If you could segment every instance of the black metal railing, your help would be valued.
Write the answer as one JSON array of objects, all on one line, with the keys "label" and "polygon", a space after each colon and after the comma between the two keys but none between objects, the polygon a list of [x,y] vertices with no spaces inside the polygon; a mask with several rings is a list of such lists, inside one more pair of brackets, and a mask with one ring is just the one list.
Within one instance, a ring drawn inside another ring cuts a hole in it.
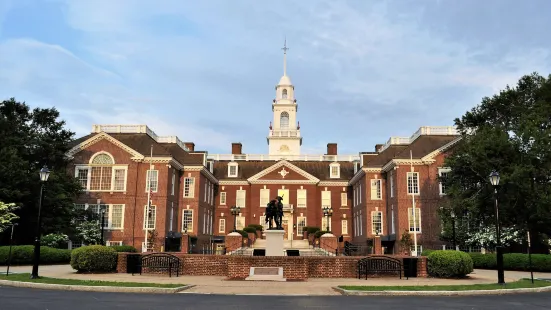
[{"label": "black metal railing", "polygon": [[344,248],[342,252],[344,256],[363,256],[372,255],[373,253],[373,246],[368,244],[354,244],[347,241],[345,241],[344,244]]}]

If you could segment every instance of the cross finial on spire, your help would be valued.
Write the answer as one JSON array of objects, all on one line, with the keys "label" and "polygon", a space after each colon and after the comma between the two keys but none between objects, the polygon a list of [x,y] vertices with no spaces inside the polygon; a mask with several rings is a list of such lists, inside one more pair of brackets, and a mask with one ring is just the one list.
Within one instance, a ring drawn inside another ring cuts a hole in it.
[{"label": "cross finial on spire", "polygon": [[290,48],[287,48],[286,43],[286,39],[285,37],[284,46],[282,49],[284,52],[285,55],[286,53],[286,51]]},{"label": "cross finial on spire", "polygon": [[284,47],[282,49],[284,52],[284,76],[286,76],[286,53],[289,48],[287,48],[286,43],[286,38],[285,36]]}]

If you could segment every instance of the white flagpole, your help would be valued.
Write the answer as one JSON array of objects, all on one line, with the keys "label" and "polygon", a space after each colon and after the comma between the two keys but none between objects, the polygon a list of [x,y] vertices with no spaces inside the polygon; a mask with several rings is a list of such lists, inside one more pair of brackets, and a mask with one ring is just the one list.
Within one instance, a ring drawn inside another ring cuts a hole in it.
[{"label": "white flagpole", "polygon": [[413,185],[413,171],[414,173],[413,162],[412,152],[410,149],[410,166],[412,182],[412,211],[413,215],[414,239],[414,249],[412,252],[412,256],[417,256],[417,229],[416,216],[415,199],[415,195]]},{"label": "white flagpole", "polygon": [[151,203],[151,181],[152,165],[153,149],[153,145],[151,145],[150,154],[150,165],[148,173],[146,175],[148,179],[147,181],[148,185],[147,187],[148,189],[147,201],[148,200],[146,209],[145,220],[145,250],[143,250],[143,252],[147,252],[148,246],[148,240],[149,224],[148,226],[149,215]]}]

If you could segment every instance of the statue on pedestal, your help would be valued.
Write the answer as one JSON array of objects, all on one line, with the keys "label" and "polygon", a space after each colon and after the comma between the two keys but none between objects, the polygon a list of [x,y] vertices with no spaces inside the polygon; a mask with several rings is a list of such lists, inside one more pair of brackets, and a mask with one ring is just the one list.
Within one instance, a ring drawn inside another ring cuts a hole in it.
[{"label": "statue on pedestal", "polygon": [[[267,204],[266,213],[266,223],[268,223],[268,230],[283,230],[282,224],[283,210],[283,206],[282,202],[283,197],[279,196],[272,200]],[[273,226],[272,219],[275,224],[275,229]]]}]

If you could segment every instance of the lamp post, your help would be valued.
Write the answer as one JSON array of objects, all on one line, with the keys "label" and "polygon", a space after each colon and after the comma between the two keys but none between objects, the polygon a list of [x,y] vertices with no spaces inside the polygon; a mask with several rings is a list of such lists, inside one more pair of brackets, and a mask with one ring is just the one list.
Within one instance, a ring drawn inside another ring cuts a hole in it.
[{"label": "lamp post", "polygon": [[295,232],[297,228],[297,224],[293,224],[293,233],[291,235],[291,248],[293,248],[293,241]]},{"label": "lamp post", "polygon": [[39,199],[38,210],[38,215],[36,231],[36,235],[34,247],[33,268],[32,267],[31,279],[39,279],[38,272],[40,256],[40,245],[41,223],[41,209],[42,205],[44,184],[49,179],[50,172],[46,165],[40,170],[39,174],[41,183]]},{"label": "lamp post", "polygon": [[331,207],[327,206],[323,207],[323,213],[325,217],[326,215],[327,221],[326,231],[329,232],[330,230],[330,218],[332,215],[333,211]]},{"label": "lamp post", "polygon": [[106,209],[105,205],[100,205],[100,212],[102,217],[101,222],[101,245],[105,245],[104,239],[104,235],[105,219],[105,215]]},{"label": "lamp post", "polygon": [[527,231],[527,235],[528,251],[529,264],[529,268],[531,275],[531,281],[532,285],[534,283],[533,272],[532,265],[531,252],[531,248],[530,233],[531,232]]},{"label": "lamp post", "polygon": [[494,171],[490,174],[490,182],[494,187],[495,205],[496,239],[497,243],[496,248],[496,257],[498,277],[498,284],[505,284],[504,277],[503,257],[503,253],[501,244],[500,227],[499,215],[498,202],[497,188],[500,180],[500,176],[498,172]]},{"label": "lamp post", "polygon": [[456,235],[455,218],[455,214],[452,210],[450,216],[452,220],[452,241],[453,249],[456,250],[457,250],[456,243]]},{"label": "lamp post", "polygon": [[17,223],[13,223],[11,226],[10,244],[9,251],[7,267],[6,276],[10,275],[9,274],[10,264],[11,266],[11,261],[12,255],[11,257],[12,252],[13,238],[14,231],[14,227],[18,225]]},{"label": "lamp post", "polygon": [[240,207],[238,206],[232,206],[230,210],[232,215],[234,216],[234,227],[233,232],[237,232],[236,226],[237,222],[237,215],[239,215],[240,211]]}]

